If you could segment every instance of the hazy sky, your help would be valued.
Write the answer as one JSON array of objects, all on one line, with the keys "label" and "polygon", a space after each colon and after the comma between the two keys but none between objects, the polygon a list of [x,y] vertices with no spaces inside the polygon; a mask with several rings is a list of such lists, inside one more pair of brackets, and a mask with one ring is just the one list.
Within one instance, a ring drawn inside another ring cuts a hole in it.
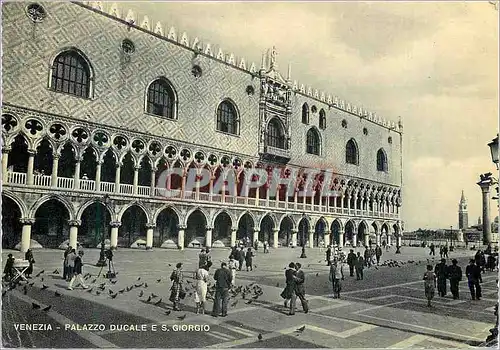
[{"label": "hazy sky", "polygon": [[[210,42],[216,53],[220,46],[225,54],[231,52],[259,65],[262,52],[275,45],[278,52],[277,63],[282,73],[286,74],[288,62],[292,63],[292,79],[339,97],[396,122],[400,115],[404,124],[404,199],[402,212],[407,231],[418,228],[457,227],[457,210],[462,188],[469,202],[469,222],[474,224],[481,213],[481,192],[477,184],[479,174],[495,170],[487,145],[496,135],[498,127],[498,12],[491,3],[475,2],[407,2],[348,2],[219,2],[209,3],[193,2],[119,3],[120,10],[133,9],[140,23],[146,14],[153,26],[159,21],[168,29],[173,25],[178,33],[186,31],[191,41],[196,35],[202,43]],[[497,209],[495,202],[491,200],[492,216]],[[112,5],[106,2],[106,9]]]}]

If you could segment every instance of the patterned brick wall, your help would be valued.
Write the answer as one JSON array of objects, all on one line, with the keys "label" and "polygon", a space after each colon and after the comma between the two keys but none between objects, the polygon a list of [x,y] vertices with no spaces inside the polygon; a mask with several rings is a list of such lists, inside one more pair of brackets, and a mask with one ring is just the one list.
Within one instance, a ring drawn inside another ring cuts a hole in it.
[{"label": "patterned brick wall", "polygon": [[[7,3],[3,5],[3,97],[5,102],[46,112],[64,115],[77,119],[96,122],[119,128],[139,131],[175,139],[181,142],[213,147],[254,157],[258,157],[259,127],[259,79],[251,74],[201,55],[195,56],[192,51],[75,4],[69,3],[43,2],[48,15],[43,22],[35,24],[24,14],[27,3]],[[312,167],[333,168],[339,173],[394,185],[401,187],[400,134],[354,115],[339,110],[298,93],[292,95],[292,117],[291,164]],[[50,65],[56,54],[66,47],[76,47],[84,53],[92,63],[95,74],[94,99],[84,99],[50,91],[48,85]],[[150,115],[144,112],[144,99],[147,85],[158,76],[166,76],[175,88],[178,95],[178,120],[174,121]],[[318,126],[318,113],[310,113],[310,126],[301,124],[301,106],[307,100],[309,106],[315,105],[326,112],[327,128],[321,131],[323,153],[319,156],[306,154],[306,132],[311,125]],[[240,136],[231,136],[216,131],[216,107],[223,98],[229,98],[235,102],[240,113],[241,131]],[[360,151],[359,166],[345,164],[345,144],[352,136],[357,142]],[[387,152],[389,168],[388,173],[376,171],[376,151],[382,147]],[[135,52],[128,61],[124,58],[120,45],[126,37],[135,43]],[[203,68],[202,78],[195,78],[190,72],[194,62]],[[251,84],[257,93],[250,97],[245,90]],[[344,118],[349,123],[346,129],[340,126]],[[369,135],[362,134],[365,126]],[[387,143],[390,135],[394,143]]]}]

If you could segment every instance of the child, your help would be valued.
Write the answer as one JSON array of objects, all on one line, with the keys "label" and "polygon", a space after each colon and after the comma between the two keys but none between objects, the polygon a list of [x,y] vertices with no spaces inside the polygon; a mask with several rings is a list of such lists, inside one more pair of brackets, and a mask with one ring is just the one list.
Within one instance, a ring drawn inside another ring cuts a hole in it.
[{"label": "child", "polygon": [[436,286],[436,275],[434,274],[432,265],[427,265],[427,270],[423,276],[425,293],[426,296],[428,301],[428,307],[431,307],[431,300],[433,299]]}]

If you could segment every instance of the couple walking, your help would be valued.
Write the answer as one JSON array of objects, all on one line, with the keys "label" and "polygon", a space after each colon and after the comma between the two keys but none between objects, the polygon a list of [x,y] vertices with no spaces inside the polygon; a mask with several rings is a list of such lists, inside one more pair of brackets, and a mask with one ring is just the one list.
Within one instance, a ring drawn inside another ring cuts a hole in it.
[{"label": "couple walking", "polygon": [[308,303],[305,297],[305,275],[301,268],[301,264],[291,262],[288,268],[285,273],[286,282],[286,286],[281,295],[284,300],[285,298],[284,306],[288,308],[288,301],[290,301],[290,308],[289,315],[295,315],[296,298],[299,297],[303,309],[306,314],[309,310]]}]

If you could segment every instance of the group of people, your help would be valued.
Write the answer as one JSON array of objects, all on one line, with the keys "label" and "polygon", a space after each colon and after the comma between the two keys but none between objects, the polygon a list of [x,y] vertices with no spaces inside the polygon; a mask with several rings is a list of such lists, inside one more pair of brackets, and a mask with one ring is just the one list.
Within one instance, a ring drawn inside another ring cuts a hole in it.
[{"label": "group of people", "polygon": [[63,257],[64,257],[63,264],[63,274],[62,278],[68,282],[68,290],[73,290],[73,286],[76,279],[78,282],[84,289],[88,288],[82,276],[83,261],[84,251],[82,246],[78,242],[76,249],[69,246],[65,251]]},{"label": "group of people", "polygon": [[245,253],[245,248],[242,246],[239,247],[235,246],[232,249],[229,257],[230,261],[233,261],[238,263],[238,271],[241,271],[243,267],[244,262],[245,264],[246,271],[253,271],[253,258],[255,254],[250,247],[248,247]]},{"label": "group of people", "polygon": [[[11,281],[15,276],[15,272],[14,265],[15,259],[12,254],[8,254],[8,256],[4,269],[4,273],[3,280],[6,281]],[[32,250],[30,249],[29,248],[25,254],[25,259],[29,264],[27,268],[24,273],[25,278],[31,278],[31,274],[33,273],[33,266],[35,262],[35,261]]]},{"label": "group of people", "polygon": [[[427,265],[427,270],[424,275],[424,284],[425,294],[428,301],[428,306],[431,307],[431,301],[434,297],[435,289],[437,288],[439,296],[444,297],[447,295],[447,280],[450,280],[450,290],[453,296],[453,299],[459,299],[459,283],[462,279],[463,274],[460,266],[458,266],[458,261],[455,259],[452,260],[452,265],[447,266],[445,258],[442,258],[440,263],[439,263],[434,267],[431,265]],[[468,285],[472,300],[481,300],[482,295],[481,291],[482,275],[483,271],[479,262],[478,264],[478,259],[475,257],[474,259],[470,259],[469,264],[464,271],[467,278]],[[495,261],[493,263],[495,266]]]},{"label": "group of people", "polygon": [[285,308],[290,308],[288,315],[294,315],[296,307],[296,302],[297,296],[300,300],[304,313],[308,313],[309,309],[308,302],[305,297],[305,274],[301,268],[301,264],[297,262],[298,263],[291,262],[285,272],[285,287],[281,294],[281,298],[285,299],[284,304]]}]

